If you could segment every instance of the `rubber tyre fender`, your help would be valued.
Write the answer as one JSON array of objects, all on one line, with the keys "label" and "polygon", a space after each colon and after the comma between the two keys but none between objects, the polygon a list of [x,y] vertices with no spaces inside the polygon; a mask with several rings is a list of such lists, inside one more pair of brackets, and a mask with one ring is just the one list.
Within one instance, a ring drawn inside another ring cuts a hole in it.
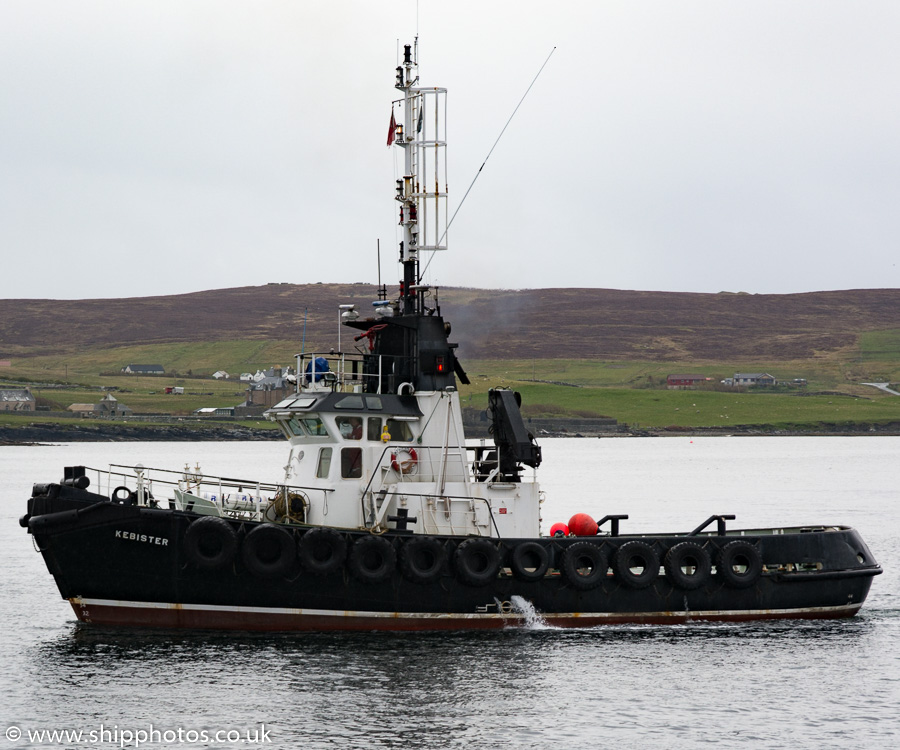
[{"label": "rubber tyre fender", "polygon": [[285,528],[271,523],[266,523],[255,527],[244,538],[241,552],[244,565],[255,577],[272,578],[285,575],[290,569],[296,559],[296,549],[293,537]]},{"label": "rubber tyre fender", "polygon": [[[660,566],[659,555],[649,544],[639,541],[631,541],[623,544],[616,550],[613,559],[613,571],[618,580],[631,588],[640,589],[650,586],[658,577]],[[636,573],[632,570],[632,566],[644,568],[641,573]]]},{"label": "rubber tyre fender", "polygon": [[360,538],[351,546],[348,564],[350,573],[359,580],[365,583],[377,583],[387,580],[392,574],[396,567],[396,552],[390,541],[380,536],[369,535]]},{"label": "rubber tyre fender", "polygon": [[[589,590],[597,587],[606,580],[608,569],[608,556],[601,545],[587,541],[581,541],[570,545],[563,552],[560,568],[561,573],[572,586],[579,590]],[[587,568],[591,570],[586,574],[579,572]]]},{"label": "rubber tyre fender", "polygon": [[[707,584],[711,576],[711,558],[707,550],[696,542],[680,542],[669,549],[664,559],[664,567],[666,576],[672,585],[683,590],[695,590]],[[681,567],[694,567],[695,571],[692,575],[684,571]]]},{"label": "rubber tyre fender", "polygon": [[437,581],[440,577],[447,557],[444,545],[437,539],[433,537],[414,537],[407,540],[403,545],[400,551],[400,566],[403,577],[414,583],[427,584]]},{"label": "rubber tyre fender", "polygon": [[238,534],[229,522],[219,516],[204,516],[192,521],[185,533],[182,550],[188,562],[206,570],[215,570],[224,568],[233,562],[238,548]]},{"label": "rubber tyre fender", "polygon": [[301,565],[305,570],[318,575],[325,575],[335,572],[341,568],[346,558],[347,552],[347,541],[341,533],[332,528],[315,528],[308,531],[300,537],[298,544],[298,554]]},{"label": "rubber tyre fender", "polygon": [[499,572],[501,564],[501,559],[499,550],[493,542],[485,538],[471,538],[462,542],[457,548],[454,554],[454,563],[457,575],[462,583],[475,587],[488,585],[495,580]]},{"label": "rubber tyre fender", "polygon": [[[762,558],[756,546],[745,541],[737,540],[728,543],[719,552],[716,563],[717,573],[726,585],[732,588],[741,589],[752,587],[759,579],[762,572]],[[736,566],[745,567],[743,571],[734,570]]]},{"label": "rubber tyre fender", "polygon": [[528,582],[540,580],[546,575],[550,567],[550,554],[547,546],[535,541],[527,541],[514,546],[510,556],[510,567],[514,576],[519,580]]}]

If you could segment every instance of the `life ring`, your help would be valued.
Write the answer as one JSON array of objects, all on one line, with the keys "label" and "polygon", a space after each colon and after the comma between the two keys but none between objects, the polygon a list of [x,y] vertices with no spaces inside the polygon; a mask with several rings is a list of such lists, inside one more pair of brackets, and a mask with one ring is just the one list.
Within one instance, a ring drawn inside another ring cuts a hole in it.
[{"label": "life ring", "polygon": [[[405,475],[411,473],[418,462],[418,456],[416,451],[413,447],[409,447],[393,451],[391,454],[391,468],[397,472]],[[409,455],[409,459],[400,460],[399,455],[405,452]]]},{"label": "life ring", "polygon": [[711,572],[711,557],[705,548],[695,542],[682,542],[669,549],[664,558],[664,566],[666,577],[675,587],[685,590],[695,590],[706,584],[710,578]]},{"label": "life ring", "polygon": [[616,550],[613,556],[613,570],[616,577],[629,587],[637,589],[645,588],[654,582],[659,575],[660,563],[658,554],[650,545],[640,541],[631,541],[623,544]]},{"label": "life ring", "polygon": [[534,541],[521,542],[513,548],[510,560],[510,567],[514,576],[523,581],[536,581],[542,579],[548,572],[550,565],[550,554],[546,546]]},{"label": "life ring", "polygon": [[404,543],[400,551],[400,566],[403,577],[414,583],[427,584],[436,581],[441,575],[446,558],[446,551],[444,545],[437,539],[433,537],[413,537]]},{"label": "life ring", "polygon": [[244,539],[241,552],[244,564],[250,572],[259,577],[275,577],[285,575],[293,564],[296,558],[296,549],[292,535],[284,528],[275,524],[265,523],[252,529]]},{"label": "life ring", "polygon": [[602,546],[588,541],[581,541],[570,545],[564,550],[560,569],[563,575],[574,588],[581,590],[589,590],[597,587],[606,579],[608,568],[608,557]]},{"label": "life ring", "polygon": [[390,541],[383,537],[369,535],[358,539],[351,548],[348,563],[351,574],[359,580],[365,583],[379,583],[389,578],[394,571],[396,564],[396,553]]},{"label": "life ring", "polygon": [[457,548],[454,554],[454,564],[458,576],[464,584],[472,586],[483,586],[492,582],[496,577],[500,569],[500,554],[496,544],[485,538],[472,538],[464,541]]},{"label": "life ring", "polygon": [[717,573],[729,587],[738,589],[747,588],[754,585],[760,577],[762,572],[762,559],[759,551],[755,546],[745,541],[737,540],[727,544],[720,550],[716,563]]},{"label": "life ring", "polygon": [[334,529],[321,527],[309,530],[300,539],[298,545],[298,554],[301,565],[310,572],[320,575],[325,575],[337,571],[342,565],[346,557],[347,545],[345,537]]},{"label": "life ring", "polygon": [[229,522],[219,516],[203,516],[193,521],[185,533],[182,549],[186,559],[191,563],[202,569],[213,570],[224,568],[231,564],[236,554],[238,543],[237,533]]},{"label": "life ring", "polygon": [[[126,486],[119,486],[113,490],[111,498],[114,502],[126,505],[135,505],[137,501],[137,496],[135,492],[131,490]],[[124,491],[124,495],[120,494]]]}]

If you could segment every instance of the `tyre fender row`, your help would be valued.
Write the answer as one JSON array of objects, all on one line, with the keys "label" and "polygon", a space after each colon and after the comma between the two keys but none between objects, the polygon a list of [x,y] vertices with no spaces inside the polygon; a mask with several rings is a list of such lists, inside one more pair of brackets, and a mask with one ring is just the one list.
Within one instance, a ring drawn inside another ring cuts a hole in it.
[{"label": "tyre fender row", "polygon": [[[453,574],[465,585],[476,587],[490,585],[506,562],[514,577],[527,583],[541,580],[555,567],[572,587],[582,591],[595,588],[606,580],[610,566],[616,580],[633,589],[643,589],[655,583],[660,569],[660,554],[653,545],[635,539],[616,546],[605,542],[579,540],[560,549],[553,542],[523,541],[504,551],[493,539],[473,537],[453,545],[431,536],[409,536],[395,542],[383,536],[365,535],[350,543],[346,535],[325,526],[308,530],[297,537],[286,528],[272,523],[254,526],[241,541],[234,525],[221,517],[205,516],[193,521],[185,533],[183,549],[188,562],[203,570],[218,570],[230,566],[239,554],[246,569],[259,578],[272,578],[287,575],[297,561],[304,570],[321,576],[336,573],[345,566],[356,580],[373,584],[388,580],[398,568],[406,580],[423,585],[437,582],[451,561]],[[678,589],[691,590],[707,585],[712,576],[712,557],[704,545],[685,540],[666,550],[662,562],[667,580]],[[725,544],[716,555],[717,575],[731,588],[746,588],[755,584],[762,572],[762,561],[758,549],[747,541],[737,540]]]},{"label": "tyre fender row", "polygon": [[234,525],[221,517],[205,516],[191,522],[184,536],[183,551],[187,562],[203,570],[219,570],[229,567],[239,555],[244,567],[256,577],[273,578],[287,575],[298,561],[303,569],[316,575],[328,575],[339,571],[345,566],[354,577],[366,583],[377,583],[388,579],[398,566],[407,579],[417,583],[431,583],[440,576],[446,559],[445,546],[433,537],[412,537],[404,542],[398,555],[395,545],[385,537],[370,535],[360,537],[350,544],[346,536],[335,529],[327,528],[310,529],[297,538],[287,528],[274,524],[263,524],[253,527],[241,541]]},{"label": "tyre fender row", "polygon": [[[618,546],[588,541],[578,541],[563,550],[559,567],[561,572],[575,589],[588,590],[600,585],[606,579],[608,568],[612,568],[615,579],[631,588],[642,589],[652,585],[658,577],[660,566],[660,554],[654,546],[642,541],[628,541]],[[676,588],[684,590],[695,590],[707,585],[712,579],[713,558],[706,546],[692,541],[682,541],[665,550],[662,559],[666,579]],[[725,585],[738,589],[752,587],[762,575],[762,559],[757,547],[744,539],[726,542],[715,554],[716,574]]]}]

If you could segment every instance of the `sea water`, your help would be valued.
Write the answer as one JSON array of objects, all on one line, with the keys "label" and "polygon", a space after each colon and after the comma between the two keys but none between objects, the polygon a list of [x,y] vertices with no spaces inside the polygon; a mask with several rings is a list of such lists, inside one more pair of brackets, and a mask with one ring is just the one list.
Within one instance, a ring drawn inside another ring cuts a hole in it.
[{"label": "sea water", "polygon": [[176,469],[199,462],[204,473],[277,481],[288,454],[278,443],[83,443],[55,446],[0,447],[0,543],[3,553],[0,703],[0,750],[4,747],[537,748],[692,748],[696,747],[895,748],[900,739],[900,437],[672,438],[543,440],[543,529],[576,513],[628,513],[622,532],[689,531],[713,513],[735,513],[734,527],[846,523],[858,528],[886,573],[876,578],[861,614],[851,620],[669,626],[607,626],[583,630],[546,627],[527,601],[515,603],[526,624],[498,632],[456,633],[254,634],[111,629],[78,624],[18,520],[34,483],[59,480],[63,466],[84,464],[100,469],[113,462]]}]

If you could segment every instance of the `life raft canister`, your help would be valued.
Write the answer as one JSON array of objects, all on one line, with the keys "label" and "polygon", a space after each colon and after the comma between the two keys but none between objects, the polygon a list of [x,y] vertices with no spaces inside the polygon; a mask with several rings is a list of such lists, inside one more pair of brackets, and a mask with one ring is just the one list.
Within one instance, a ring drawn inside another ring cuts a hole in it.
[{"label": "life raft canister", "polygon": [[229,522],[219,516],[203,516],[193,521],[185,532],[183,544],[183,551],[187,560],[201,569],[212,570],[220,569],[230,564],[234,559],[238,545],[237,533]]},{"label": "life raft canister", "polygon": [[[409,447],[391,452],[391,468],[397,472],[405,475],[411,473],[418,462],[418,456],[415,448]],[[400,459],[400,455],[404,453],[408,455],[407,459]]]}]

